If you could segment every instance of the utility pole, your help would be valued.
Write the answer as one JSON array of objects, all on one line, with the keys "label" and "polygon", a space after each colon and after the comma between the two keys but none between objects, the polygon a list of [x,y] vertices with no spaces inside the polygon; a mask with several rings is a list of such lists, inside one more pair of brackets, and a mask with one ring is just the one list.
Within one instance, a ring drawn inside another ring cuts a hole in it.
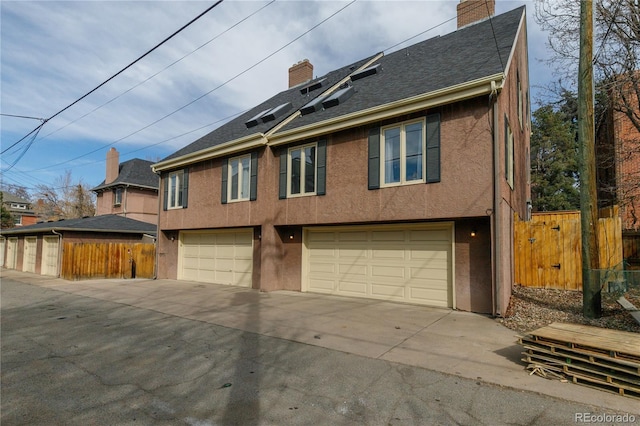
[{"label": "utility pole", "polygon": [[593,85],[593,5],[592,0],[581,0],[580,15],[580,52],[578,86],[578,135],[580,162],[580,203],[581,219],[582,253],[583,315],[588,318],[597,318],[601,316],[601,293],[597,271],[599,267],[597,232],[597,225],[598,221],[595,156],[594,100]]}]

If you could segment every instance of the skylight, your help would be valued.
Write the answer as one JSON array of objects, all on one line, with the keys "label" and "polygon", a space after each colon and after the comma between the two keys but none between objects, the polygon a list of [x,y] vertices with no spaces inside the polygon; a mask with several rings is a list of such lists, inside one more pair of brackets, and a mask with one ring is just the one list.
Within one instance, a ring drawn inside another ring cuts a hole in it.
[{"label": "skylight", "polygon": [[375,65],[367,68],[363,70],[357,72],[351,75],[350,78],[353,81],[355,81],[378,73],[380,68],[380,63]]},{"label": "skylight", "polygon": [[321,79],[311,83],[300,89],[300,93],[304,95],[309,93],[310,92],[319,88],[323,87],[323,86],[327,79],[323,78]]},{"label": "skylight", "polygon": [[330,96],[322,102],[323,107],[326,109],[340,104],[344,102],[352,96],[355,92],[352,86],[348,86],[337,91]]}]

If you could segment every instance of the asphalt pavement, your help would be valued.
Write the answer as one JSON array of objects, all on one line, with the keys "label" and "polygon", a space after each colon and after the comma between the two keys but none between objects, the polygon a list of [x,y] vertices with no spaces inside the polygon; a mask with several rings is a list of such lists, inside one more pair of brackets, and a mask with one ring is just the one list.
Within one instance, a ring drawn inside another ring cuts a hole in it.
[{"label": "asphalt pavement", "polygon": [[[349,352],[345,338],[365,331],[349,329],[348,318],[339,316],[348,300],[283,293],[293,303],[289,306],[272,293],[204,286],[218,302],[201,300],[198,305],[217,306],[209,310],[187,309],[192,287],[180,282],[154,282],[110,281],[74,283],[3,271],[1,287],[1,424],[6,425],[118,425],[122,424],[177,425],[343,425],[352,424],[375,425],[482,425],[555,425],[576,424],[576,420],[605,420],[604,424],[624,424],[625,415],[640,425],[639,401],[588,389],[596,400],[616,402],[588,404],[498,384],[481,371],[474,379],[407,363],[408,353],[419,352],[416,346],[424,326],[413,325],[406,319],[393,321],[395,332],[405,331],[409,336],[395,336],[402,343],[388,343],[393,349],[374,355],[384,349],[371,343],[377,339],[360,335],[364,344]],[[477,322],[484,318],[438,310],[438,321],[425,314],[425,321]],[[294,319],[284,314],[296,306],[318,322],[317,326],[296,324]],[[566,395],[581,394],[584,387],[531,378],[521,365],[520,373],[529,379],[564,387]],[[377,304],[375,310],[397,317],[396,304]],[[357,304],[352,306],[353,315],[370,319],[372,312]],[[465,370],[466,366],[452,354],[451,368]],[[412,306],[398,305],[397,309],[409,311],[411,319],[417,316]],[[508,350],[503,362],[514,364],[512,348]],[[275,333],[285,334],[286,323],[296,336],[278,337]],[[386,359],[396,351],[402,361]],[[322,313],[328,305],[334,307],[334,314]],[[433,334],[424,341],[437,345]],[[470,349],[472,355],[478,342],[471,340]],[[261,332],[259,328],[270,321],[276,321]],[[393,333],[371,330],[368,335]],[[444,348],[452,346],[443,338]],[[143,295],[140,287],[152,293]]]}]

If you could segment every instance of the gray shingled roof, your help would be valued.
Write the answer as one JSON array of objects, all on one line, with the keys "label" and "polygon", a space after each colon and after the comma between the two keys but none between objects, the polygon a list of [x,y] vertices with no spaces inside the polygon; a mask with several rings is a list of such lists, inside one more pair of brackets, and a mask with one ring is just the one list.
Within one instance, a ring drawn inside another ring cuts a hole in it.
[{"label": "gray shingled roof", "polygon": [[112,182],[106,185],[104,181],[99,185],[91,190],[93,191],[97,191],[118,186],[128,185],[146,188],[158,189],[158,176],[152,171],[151,166],[154,162],[149,161],[136,158],[120,163],[118,177]]},{"label": "gray shingled roof", "polygon": [[29,234],[37,234],[45,232],[58,231],[75,231],[98,232],[131,233],[156,235],[156,225],[116,215],[101,215],[91,217],[63,220],[51,222],[42,222],[37,224],[2,230],[2,235]]},{"label": "gray shingled roof", "polygon": [[[291,88],[278,94],[264,102],[256,106],[229,122],[176,152],[168,156],[161,161],[172,159],[244,137],[259,133],[265,133],[281,122],[286,118],[315,98],[328,88],[347,76],[355,69],[365,63],[369,59],[365,59],[352,64],[335,70],[325,75]],[[291,102],[292,106],[284,115],[266,123],[261,123],[254,127],[248,128],[245,123],[262,112],[279,106]],[[322,87],[307,94],[301,94],[301,88],[324,79]]]},{"label": "gray shingled roof", "polygon": [[[511,52],[525,7],[524,6],[492,18],[463,28],[444,36],[429,39],[382,57],[373,64],[380,64],[379,73],[352,82],[355,92],[352,97],[336,106],[298,117],[279,130],[285,131],[423,94],[450,87],[504,72]],[[327,78],[327,83],[321,89],[302,95],[299,86],[282,92],[208,134],[167,157],[161,161],[176,158],[260,132],[264,133],[304,106],[334,84],[371,59],[371,57],[331,72],[313,81]],[[272,108],[290,101],[293,106],[284,117],[247,129],[245,122],[266,109]]]},{"label": "gray shingled roof", "polygon": [[380,65],[381,70],[376,74],[354,81],[355,94],[345,102],[339,105],[297,118],[280,130],[285,131],[300,127],[316,122],[328,120],[344,115],[443,89],[504,72],[511,52],[524,8],[525,6],[464,28],[444,36],[432,38],[384,56],[374,63]]}]

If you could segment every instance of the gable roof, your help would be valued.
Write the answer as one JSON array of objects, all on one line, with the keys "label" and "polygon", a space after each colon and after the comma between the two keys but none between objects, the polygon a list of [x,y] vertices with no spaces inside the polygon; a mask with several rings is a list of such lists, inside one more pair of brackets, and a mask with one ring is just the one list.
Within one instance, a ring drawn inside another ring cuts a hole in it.
[{"label": "gable roof", "polygon": [[[490,93],[502,87],[519,32],[523,26],[525,10],[523,6],[511,11],[465,27],[444,36],[435,37],[384,56],[379,54],[331,72],[324,76],[313,80],[311,84],[326,78],[327,83],[320,89],[307,93],[300,90],[303,85],[282,92],[155,164],[154,171],[168,170],[211,158],[265,145],[276,145],[318,136],[349,127]],[[264,111],[286,103],[291,101],[292,107],[285,117],[248,129],[245,122]],[[350,86],[343,101],[334,106],[321,107],[313,112],[301,115],[300,110],[314,100],[325,100],[345,86]],[[371,67],[376,67],[375,72],[359,79],[349,77]]]},{"label": "gable roof", "polygon": [[31,204],[31,202],[27,200],[20,197],[14,195],[5,191],[2,191],[3,203],[19,203],[29,205]]},{"label": "gable roof", "polygon": [[53,231],[100,232],[144,234],[156,235],[156,225],[116,215],[101,215],[99,216],[87,217],[83,218],[62,220],[50,222],[42,222],[37,224],[2,230],[2,235],[31,234],[36,234]]},{"label": "gable roof", "polygon": [[130,160],[120,163],[118,176],[114,181],[108,184],[103,180],[101,184],[94,188],[92,188],[92,191],[98,191],[114,187],[127,185],[158,190],[158,177],[151,168],[154,163],[150,161],[135,158]]}]

